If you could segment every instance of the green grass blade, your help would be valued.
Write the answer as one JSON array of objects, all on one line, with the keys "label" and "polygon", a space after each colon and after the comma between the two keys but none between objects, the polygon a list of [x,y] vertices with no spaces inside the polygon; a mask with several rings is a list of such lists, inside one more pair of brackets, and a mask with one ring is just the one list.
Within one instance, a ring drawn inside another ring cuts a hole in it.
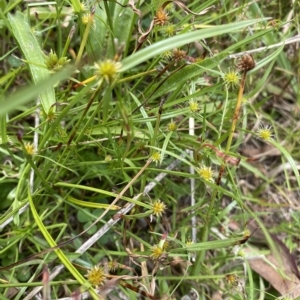
[{"label": "green grass blade", "polygon": [[[28,189],[28,196],[30,208],[36,223],[44,237],[51,247],[53,247],[57,246],[56,242],[55,242],[50,234],[42,222],[42,221],[36,210],[29,188]],[[58,257],[64,265],[81,285],[89,286],[89,284],[79,272],[72,264],[61,249],[58,249],[54,250]],[[89,287],[88,289],[90,293],[93,297],[95,299],[99,299],[99,298],[95,291],[92,287]]]},{"label": "green grass blade", "polygon": [[220,249],[230,247],[232,247],[240,243],[243,239],[243,237],[240,237],[236,238],[230,238],[223,240],[218,240],[192,244],[188,246],[182,248],[178,248],[171,251],[173,252],[180,251],[190,251],[195,252],[207,250]]},{"label": "green grass blade", "polygon": [[[48,70],[37,66],[40,65],[44,65],[44,56],[37,40],[33,34],[31,29],[28,23],[26,22],[25,17],[22,13],[18,12],[14,15],[8,14],[8,19],[12,29],[12,32],[18,43],[19,47],[23,54],[26,60],[32,62],[29,65],[33,81],[36,84],[41,81],[49,78],[50,74]],[[41,103],[45,113],[48,114],[49,111],[52,105],[56,103],[53,85],[49,85],[39,93]]]},{"label": "green grass blade", "polygon": [[[90,191],[101,194],[113,197],[118,197],[118,194],[107,191],[104,190],[91,187],[82,185],[72,184],[63,182],[59,182],[55,184],[55,186],[66,187],[83,190]],[[123,196],[119,198],[135,204],[139,206],[145,207],[147,209],[151,209],[152,207],[150,205],[137,200],[132,199],[124,196]]]},{"label": "green grass blade", "polygon": [[97,203],[92,202],[84,201],[74,198],[70,196],[69,195],[65,201],[66,201],[79,206],[93,208],[108,209],[112,210],[116,210],[120,209],[120,207],[115,205],[110,206],[109,204]]},{"label": "green grass blade", "polygon": [[298,169],[294,160],[288,151],[282,145],[277,142],[273,140],[268,141],[279,150],[284,156],[290,164],[293,171],[298,184],[298,187],[300,187],[300,178]]},{"label": "green grass blade", "polygon": [[57,81],[62,80],[67,78],[69,74],[71,74],[72,70],[71,68],[67,68],[48,78],[46,78],[38,83],[38,85],[33,85],[29,87],[23,88],[11,96],[7,97],[0,101],[1,110],[0,111],[0,116],[1,116],[16,109],[20,106],[30,101],[48,87],[56,83]]},{"label": "green grass blade", "polygon": [[186,44],[199,40],[212,37],[230,32],[234,32],[246,27],[262,21],[267,19],[258,19],[239,22],[231,24],[223,25],[190,32],[163,40],[156,43],[140,51],[136,52],[132,55],[126,58],[122,62],[123,66],[122,71],[125,71],[132,68],[149,59],[164,52],[172,49],[177,48]]}]

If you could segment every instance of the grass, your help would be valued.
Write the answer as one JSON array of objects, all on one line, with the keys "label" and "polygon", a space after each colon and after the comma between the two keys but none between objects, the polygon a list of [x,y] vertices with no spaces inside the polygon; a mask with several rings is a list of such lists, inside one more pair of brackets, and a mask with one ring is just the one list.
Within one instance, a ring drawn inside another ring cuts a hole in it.
[{"label": "grass", "polygon": [[[234,299],[273,299],[293,295],[280,291],[273,283],[274,290],[267,289],[268,279],[255,270],[247,253],[261,232],[260,240],[281,264],[285,257],[280,250],[278,236],[291,253],[297,253],[300,227],[297,200],[300,185],[298,140],[299,90],[299,62],[298,47],[299,15],[296,2],[276,1],[253,2],[241,1],[233,5],[232,1],[190,1],[188,6],[178,1],[143,1],[134,5],[125,0],[84,4],[74,1],[13,3],[4,1],[1,5],[1,107],[0,111],[1,145],[0,219],[1,299],[36,299],[42,294],[43,299],[78,299],[80,293],[84,298],[135,299],[187,299],[189,293],[197,293],[199,299],[229,298]],[[260,245],[255,255],[268,255]]]}]

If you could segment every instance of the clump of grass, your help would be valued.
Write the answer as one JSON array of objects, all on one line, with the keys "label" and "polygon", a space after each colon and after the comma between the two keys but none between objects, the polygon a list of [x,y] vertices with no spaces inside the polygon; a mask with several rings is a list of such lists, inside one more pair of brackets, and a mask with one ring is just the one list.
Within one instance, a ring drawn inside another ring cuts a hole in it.
[{"label": "clump of grass", "polygon": [[[155,1],[152,6],[145,3],[140,6],[122,0],[117,2],[103,1],[94,5],[74,1],[57,3],[55,8],[45,5],[12,6],[7,3],[3,12],[2,53],[2,73],[1,130],[1,256],[3,276],[0,288],[5,298],[31,299],[44,287],[45,299],[84,295],[97,299],[104,298],[109,293],[129,299],[139,299],[141,295],[150,298],[186,299],[189,292],[197,294],[200,299],[210,299],[215,293],[241,298],[258,299],[266,290],[251,269],[243,252],[245,245],[258,228],[263,231],[270,250],[276,250],[276,242],[272,241],[269,232],[276,234],[281,231],[291,251],[296,250],[297,238],[288,225],[291,218],[297,220],[296,202],[288,201],[296,195],[300,185],[297,162],[298,156],[296,120],[284,107],[298,107],[293,99],[300,93],[295,75],[299,71],[291,61],[298,59],[291,46],[280,44],[283,38],[293,35],[297,18],[286,23],[280,22],[270,23],[268,17],[279,16],[270,3],[242,3],[233,7],[231,1],[210,1],[200,4],[193,0],[188,6],[179,1]],[[279,14],[281,21],[292,14],[282,6]],[[246,225],[254,219],[258,225],[249,233]],[[279,221],[264,225],[276,211]],[[234,266],[237,260],[243,260],[245,269]],[[262,51],[252,52],[263,45],[269,46]]]}]

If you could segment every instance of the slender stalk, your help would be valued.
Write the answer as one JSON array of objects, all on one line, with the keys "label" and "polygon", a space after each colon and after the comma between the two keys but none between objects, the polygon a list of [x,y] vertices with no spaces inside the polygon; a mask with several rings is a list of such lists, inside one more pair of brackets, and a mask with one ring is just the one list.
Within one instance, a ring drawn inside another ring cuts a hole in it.
[{"label": "slender stalk", "polygon": [[64,48],[60,57],[63,57],[67,55],[67,50],[68,52],[69,46],[70,44],[76,29],[76,27],[74,24],[71,28],[70,32],[67,38]]},{"label": "slender stalk", "polygon": [[240,111],[244,89],[247,71],[244,71],[242,77],[239,90],[236,104],[233,121],[231,125],[231,128],[229,134],[225,151],[228,152],[230,149],[237,122],[239,117]]},{"label": "slender stalk", "polygon": [[[217,197],[217,190],[215,189],[212,195],[211,199],[209,203],[209,208],[208,208],[204,222],[204,226],[202,231],[201,242],[206,242],[208,239],[210,226],[213,216],[213,210],[215,206],[215,201]],[[202,262],[203,264],[206,254],[206,250],[202,250],[196,257],[192,270],[191,275],[198,275],[201,268]]]},{"label": "slender stalk", "polygon": [[[114,32],[113,25],[112,17],[111,15],[111,11],[114,11],[114,7],[110,12],[110,9],[108,5],[107,1],[104,1],[104,7],[106,12],[107,18],[107,22],[110,28],[110,32]],[[113,54],[116,54],[116,49],[114,41],[114,38],[112,34],[111,41]],[[113,2],[110,4],[115,5],[115,3]]]},{"label": "slender stalk", "polygon": [[83,54],[83,52],[85,48],[90,31],[91,28],[93,23],[94,17],[94,12],[91,12],[88,22],[86,26],[82,40],[78,53],[75,63],[75,66],[78,66]]},{"label": "slender stalk", "polygon": [[[83,112],[81,116],[70,135],[67,144],[67,146],[70,146],[75,136],[75,135],[79,128],[83,120],[86,115],[99,92],[102,86],[102,82],[96,90],[95,90]],[[69,147],[66,147],[63,151],[58,162],[59,163],[62,163],[62,165],[66,165],[65,164],[68,159],[71,152],[68,150],[70,150]],[[60,168],[58,172],[57,172],[53,181],[54,183],[61,174],[62,170],[62,168]],[[49,177],[47,178],[51,178],[55,170],[54,168]],[[63,158],[65,159],[61,162],[61,158]],[[81,132],[80,137],[82,136],[83,132]],[[77,141],[80,139],[78,138],[75,140]]]},{"label": "slender stalk", "polygon": [[[248,70],[246,69],[243,73],[237,97],[236,107],[235,108],[234,115],[229,134],[226,146],[226,152],[229,152],[232,142],[233,138],[240,112],[245,84],[246,76]],[[210,225],[213,218],[213,211],[215,207],[215,203],[217,198],[217,191],[216,188],[213,192],[206,215],[206,217],[204,221],[204,225],[202,233],[201,242],[205,242],[208,240]],[[192,273],[194,276],[198,272],[201,265],[204,261],[206,255],[206,251],[201,251],[199,255],[197,256]],[[224,162],[221,166],[218,177],[216,181],[217,186],[218,184],[219,186],[226,166]]]}]

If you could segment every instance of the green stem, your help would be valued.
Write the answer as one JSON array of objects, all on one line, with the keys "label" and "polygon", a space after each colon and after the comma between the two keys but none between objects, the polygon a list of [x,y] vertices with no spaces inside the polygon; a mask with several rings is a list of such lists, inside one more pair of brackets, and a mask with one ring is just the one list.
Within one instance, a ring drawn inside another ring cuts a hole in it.
[{"label": "green stem", "polygon": [[[113,27],[113,23],[111,15],[111,11],[115,11],[114,10],[114,8],[110,11],[107,1],[104,1],[104,5],[107,17],[107,22],[110,28],[110,32],[113,33],[114,31]],[[114,40],[113,34],[111,37],[112,50],[115,56],[116,52]],[[115,5],[115,3],[113,2],[111,2],[111,5]]]},{"label": "green stem", "polygon": [[225,151],[229,153],[230,149],[237,122],[239,117],[243,94],[244,90],[245,82],[247,71],[244,71],[241,82],[240,87],[238,94],[235,110],[233,121],[231,125],[231,128],[229,134]]},{"label": "green stem", "polygon": [[[215,206],[215,202],[217,197],[217,190],[215,189],[212,195],[204,222],[204,225],[201,238],[201,242],[207,242],[209,234],[210,226],[211,222],[213,218],[213,210]],[[191,275],[197,275],[199,274],[202,267],[202,262],[203,264],[206,254],[206,250],[202,250],[196,257],[192,270]]]},{"label": "green stem", "polygon": [[84,51],[90,31],[91,28],[94,20],[94,14],[90,14],[88,22],[86,26],[82,40],[78,53],[75,63],[75,66],[78,66]]},{"label": "green stem", "polygon": [[[102,86],[103,80],[102,82],[99,86],[95,91],[89,101],[86,107],[79,120],[75,126],[69,137],[69,139],[67,143],[67,147],[65,147],[63,153],[62,153],[58,162],[59,163],[65,166],[71,152],[69,147],[73,140],[75,135],[88,111],[94,101],[95,98],[98,94]],[[61,167],[58,172],[56,174],[53,181],[51,182],[56,182],[56,180],[60,177],[63,170]],[[96,114],[98,110],[96,110],[96,112],[93,116],[89,118],[89,121],[85,124],[84,128],[86,128],[94,118]],[[83,129],[77,138],[76,137],[76,141],[77,143],[84,133]],[[54,171],[54,168],[52,172],[49,177],[50,179]],[[60,160],[64,159],[63,160],[63,161]]]},{"label": "green stem", "polygon": [[[42,150],[42,149],[49,140],[55,130],[59,125],[60,121],[64,118],[80,99],[86,94],[87,90],[91,89],[91,87],[95,84],[92,82],[79,92],[77,96],[72,100],[70,104],[66,106],[62,112],[58,115],[57,119],[49,126],[49,130],[47,130],[39,145],[38,151]],[[47,182],[53,182],[54,184],[53,178],[53,174],[56,173],[56,172],[60,174],[61,170],[57,171],[56,167],[55,169],[54,167],[46,179]],[[61,162],[62,158],[67,157],[69,156],[65,154],[68,149],[69,151],[68,147],[65,147],[63,152],[60,156],[57,162],[59,166]]]},{"label": "green stem", "polygon": [[[237,101],[235,109],[233,121],[231,127],[228,138],[226,148],[226,152],[229,152],[232,143],[233,137],[239,117],[244,89],[247,71],[244,71],[241,82],[240,87],[237,98]],[[207,242],[209,234],[210,226],[214,216],[213,211],[215,207],[215,203],[217,198],[217,192],[216,188],[213,192],[209,205],[204,222],[204,225],[202,233],[201,242]],[[204,249],[196,258],[192,272],[192,275],[197,275],[200,271],[201,265],[204,261],[206,255],[206,251]],[[219,176],[216,182],[219,185],[221,181],[221,178],[225,168],[224,162],[221,167],[219,172]]]}]

